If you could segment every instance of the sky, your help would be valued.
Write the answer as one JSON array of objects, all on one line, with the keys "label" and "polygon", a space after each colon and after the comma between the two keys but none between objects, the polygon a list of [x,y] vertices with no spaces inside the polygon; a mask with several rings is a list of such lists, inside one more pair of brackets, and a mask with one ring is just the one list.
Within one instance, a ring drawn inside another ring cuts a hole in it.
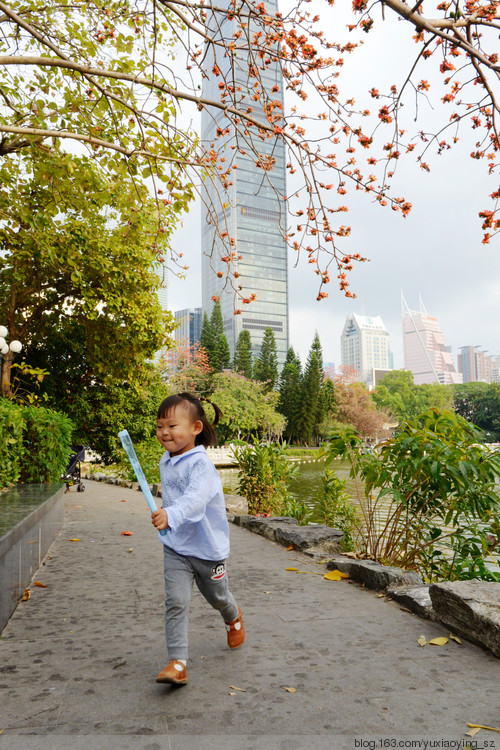
[{"label": "sky", "polygon": [[[347,299],[334,285],[334,277],[328,289],[329,298],[317,302],[318,278],[305,262],[293,267],[294,258],[290,257],[289,290],[290,342],[304,363],[316,330],[323,346],[324,361],[340,365],[340,339],[346,316],[350,313],[381,317],[388,331],[396,369],[404,366],[401,315],[401,292],[411,309],[418,309],[420,296],[428,313],[438,318],[447,344],[456,356],[460,346],[479,346],[493,355],[500,355],[500,236],[495,237],[489,245],[483,245],[479,210],[492,207],[488,195],[498,188],[498,177],[488,176],[486,164],[470,158],[477,132],[463,130],[461,143],[439,157],[434,153],[428,159],[432,172],[426,173],[413,161],[401,160],[392,185],[394,195],[404,195],[414,206],[406,220],[399,214],[370,202],[365,195],[351,195],[348,204],[351,211],[341,219],[352,227],[352,234],[344,248],[368,257],[370,262],[356,265],[350,275],[350,287],[357,299]],[[365,93],[374,85],[382,87],[384,80],[395,82],[398,69],[404,69],[414,50],[408,46],[408,33],[401,35],[400,28],[385,22],[378,37],[372,35],[361,54],[355,53],[349,71],[342,73],[348,86],[374,106]],[[195,205],[175,234],[174,243],[183,253],[189,269],[185,281],[170,276],[168,296],[170,310],[201,306],[200,241],[200,209]],[[437,114],[430,109],[421,113],[421,123],[426,126]],[[381,59],[380,48],[391,44],[391,54]]]}]

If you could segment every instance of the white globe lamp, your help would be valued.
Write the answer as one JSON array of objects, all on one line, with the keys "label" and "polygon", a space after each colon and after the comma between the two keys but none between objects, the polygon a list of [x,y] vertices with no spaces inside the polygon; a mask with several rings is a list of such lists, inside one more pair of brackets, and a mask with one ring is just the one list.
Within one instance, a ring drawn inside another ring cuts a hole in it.
[{"label": "white globe lamp", "polygon": [[8,330],[4,325],[0,326],[0,338],[5,338],[8,334]]},{"label": "white globe lamp", "polygon": [[10,344],[10,350],[14,353],[18,353],[22,350],[22,346],[21,342],[17,340],[13,340]]}]

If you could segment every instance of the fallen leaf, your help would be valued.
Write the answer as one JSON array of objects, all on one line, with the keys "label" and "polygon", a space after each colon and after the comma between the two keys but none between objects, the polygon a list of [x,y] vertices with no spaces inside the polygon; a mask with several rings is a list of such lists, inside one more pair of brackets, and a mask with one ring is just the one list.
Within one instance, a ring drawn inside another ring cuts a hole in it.
[{"label": "fallen leaf", "polygon": [[448,638],[444,637],[436,637],[438,638],[431,639],[429,642],[430,645],[442,646],[448,643]]},{"label": "fallen leaf", "polygon": [[472,729],[465,733],[465,736],[475,737],[474,736],[481,731],[481,727],[476,727]]},{"label": "fallen leaf", "polygon": [[35,581],[34,580],[33,585],[38,587],[47,588],[48,586],[40,581]]},{"label": "fallen leaf", "polygon": [[471,723],[467,723],[467,726],[470,727],[475,728],[488,730],[498,732],[500,732],[500,729],[488,726],[479,725]]},{"label": "fallen leaf", "polygon": [[450,633],[449,636],[450,639],[456,642],[461,645],[462,645],[462,641],[456,636]]},{"label": "fallen leaf", "polygon": [[418,644],[422,647],[426,645],[427,645],[427,641],[424,635],[421,635],[418,640]]},{"label": "fallen leaf", "polygon": [[290,551],[294,549],[294,545],[292,544],[290,544],[286,549],[286,551]]},{"label": "fallen leaf", "polygon": [[296,572],[299,570],[295,567],[288,567],[284,570],[290,571],[294,571]]},{"label": "fallen leaf", "polygon": [[30,598],[31,594],[31,592],[29,588],[26,588],[21,598],[21,601],[26,601]]},{"label": "fallen leaf", "polygon": [[128,663],[125,661],[122,662],[117,664],[113,666],[113,669],[116,669],[126,665]]},{"label": "fallen leaf", "polygon": [[346,574],[338,570],[332,570],[323,576],[325,580],[339,581],[343,579],[349,578],[350,577]]},{"label": "fallen leaf", "polygon": [[265,594],[268,595],[272,593],[271,591],[264,591]]},{"label": "fallen leaf", "polygon": [[285,690],[290,693],[295,693],[298,691],[295,688],[291,687],[285,687]]},{"label": "fallen leaf", "polygon": [[134,533],[128,530],[126,530],[121,532],[121,535],[132,536],[133,534]]},{"label": "fallen leaf", "polygon": [[387,595],[384,593],[380,593],[376,595],[376,598],[383,598]]},{"label": "fallen leaf", "polygon": [[129,548],[128,552],[131,553],[135,551],[134,548]]},{"label": "fallen leaf", "polygon": [[121,500],[119,501],[121,502],[129,502],[127,500],[123,499]]},{"label": "fallen leaf", "polygon": [[69,541],[74,542],[78,542],[82,541],[78,538],[72,538],[70,539],[69,540]]},{"label": "fallen leaf", "polygon": [[247,692],[247,690],[242,688],[237,687],[233,685],[229,685],[230,689],[235,690],[241,692]]},{"label": "fallen leaf", "polygon": [[230,697],[231,696],[234,696],[238,694],[235,692],[229,692]]}]

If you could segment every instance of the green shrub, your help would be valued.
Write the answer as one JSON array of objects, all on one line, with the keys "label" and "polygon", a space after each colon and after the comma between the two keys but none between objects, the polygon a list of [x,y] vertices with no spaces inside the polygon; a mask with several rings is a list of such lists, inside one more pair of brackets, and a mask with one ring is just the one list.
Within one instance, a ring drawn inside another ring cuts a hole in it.
[{"label": "green shrub", "polygon": [[63,414],[46,408],[29,406],[22,408],[22,414],[25,424],[23,437],[24,447],[24,453],[21,460],[21,475],[20,479],[22,483],[46,483],[59,481],[68,464],[71,448],[72,424],[69,418]]},{"label": "green shrub", "polygon": [[23,444],[23,429],[25,424],[22,413],[22,408],[14,403],[5,398],[0,398],[0,444],[1,448],[0,465],[0,490],[13,485],[17,483],[21,474],[21,459],[24,451]]},{"label": "green shrub", "polygon": [[500,499],[499,495],[500,455],[479,443],[477,429],[451,411],[431,409],[418,416],[414,421],[403,422],[396,436],[381,444],[375,454],[363,454],[361,438],[352,430],[337,431],[331,435],[327,463],[339,457],[351,463],[351,478],[355,480],[362,517],[362,552],[381,563],[416,569],[429,581],[479,578],[494,581],[500,579],[499,573],[491,570],[485,565],[500,536]]},{"label": "green shrub", "polygon": [[337,528],[343,532],[344,536],[342,544],[344,551],[350,551],[354,549],[354,532],[359,521],[355,508],[350,501],[346,480],[341,478],[332,470],[326,469],[321,478],[321,493],[316,506],[315,518],[328,526]]},{"label": "green shrub", "polygon": [[264,513],[270,513],[274,515],[280,515],[283,511],[283,505],[289,503],[291,498],[288,489],[289,482],[298,471],[285,456],[286,445],[260,443],[256,439],[253,445],[234,446],[233,451],[234,455],[239,465],[239,476],[238,493],[247,498],[249,514]]}]

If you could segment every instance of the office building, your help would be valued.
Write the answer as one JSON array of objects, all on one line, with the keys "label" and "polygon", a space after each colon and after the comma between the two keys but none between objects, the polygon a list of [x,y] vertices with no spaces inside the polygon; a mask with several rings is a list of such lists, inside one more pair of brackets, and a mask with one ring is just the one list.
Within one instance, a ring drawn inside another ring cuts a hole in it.
[{"label": "office building", "polygon": [[[232,184],[225,190],[207,179],[204,186],[206,207],[202,212],[202,308],[210,318],[214,296],[220,300],[225,333],[232,357],[240,331],[246,328],[250,333],[253,357],[259,353],[265,329],[270,327],[274,333],[280,367],[284,362],[288,346],[288,293],[286,229],[286,191],[285,152],[283,143],[275,138],[260,140],[255,132],[253,140],[261,155],[275,159],[273,169],[266,171],[256,166],[256,158],[249,146],[233,130],[217,138],[217,129],[224,130],[229,126],[222,110],[206,107],[202,112],[201,139],[207,149],[215,148],[219,153],[225,152],[227,164],[233,159],[237,167],[231,174]],[[241,92],[253,109],[252,116],[265,120],[261,102],[253,99],[255,79],[250,76],[250,67],[247,55],[229,58],[220,53],[215,59],[211,46],[207,51],[204,67],[207,75],[203,82],[203,94],[205,98],[220,100],[219,83],[223,78]],[[226,233],[235,240],[234,250],[239,258],[230,265],[238,275],[234,283],[239,289],[223,288],[228,265],[220,258],[227,257],[227,249],[223,246],[216,230]],[[283,83],[278,65],[272,62],[259,72],[268,94],[274,86],[273,100],[283,102]],[[227,41],[232,39],[239,22],[221,16],[223,22],[219,23],[219,32]],[[265,6],[271,12],[276,10],[276,0],[269,0]],[[249,299],[254,293],[257,298],[249,304],[243,303],[242,298]],[[213,74],[215,64],[221,72],[221,77]],[[222,272],[224,278],[217,278],[217,272]],[[235,309],[241,309],[241,314],[234,315]]]},{"label": "office building", "polygon": [[202,320],[202,312],[201,308],[187,308],[173,313],[178,326],[174,333],[176,342],[187,342],[192,346],[198,342],[201,334]]},{"label": "office building", "polygon": [[499,357],[491,356],[477,346],[465,346],[460,348],[460,352],[457,357],[458,363],[458,370],[462,374],[464,383],[471,382],[483,382],[485,383],[498,382]]},{"label": "office building", "polygon": [[342,366],[356,371],[358,380],[365,383],[371,389],[376,383],[376,373],[383,371],[385,375],[391,369],[391,358],[389,344],[389,334],[380,316],[368,317],[353,313],[348,315],[344,327],[341,337],[341,356]]},{"label": "office building", "polygon": [[410,310],[402,294],[402,316],[405,369],[413,373],[415,384],[436,383],[446,385],[462,382],[462,376],[455,368],[453,355],[450,347],[446,346],[445,339],[437,318],[428,314],[421,300],[419,311]]}]

